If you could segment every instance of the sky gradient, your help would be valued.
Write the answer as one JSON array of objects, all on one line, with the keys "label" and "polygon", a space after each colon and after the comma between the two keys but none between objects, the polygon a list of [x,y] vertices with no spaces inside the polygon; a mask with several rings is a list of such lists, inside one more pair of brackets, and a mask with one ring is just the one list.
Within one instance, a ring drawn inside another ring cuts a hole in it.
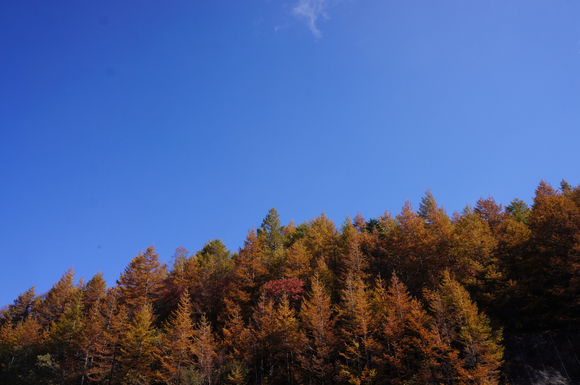
[{"label": "sky gradient", "polygon": [[309,220],[323,212],[338,224],[360,212],[367,220],[388,211],[397,215],[407,198],[417,207],[427,187],[450,214],[489,195],[505,205],[517,197],[529,203],[541,178],[557,186],[563,178],[573,185],[580,184],[580,0],[401,1],[342,0],[163,1],[49,1],[0,1],[0,306],[12,302],[18,294],[36,284],[37,294],[47,291],[71,265],[78,276],[88,279],[101,270],[110,286],[134,256],[154,243],[161,259],[169,262],[176,246],[198,252],[208,240],[220,238],[232,252],[241,247],[248,230],[260,225],[269,208],[276,207],[284,224]]}]

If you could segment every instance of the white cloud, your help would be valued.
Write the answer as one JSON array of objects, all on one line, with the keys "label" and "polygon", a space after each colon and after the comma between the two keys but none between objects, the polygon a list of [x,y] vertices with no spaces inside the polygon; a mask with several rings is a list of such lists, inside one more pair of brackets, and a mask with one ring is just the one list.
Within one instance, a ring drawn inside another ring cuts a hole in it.
[{"label": "white cloud", "polygon": [[316,38],[317,39],[321,37],[322,35],[321,31],[316,27],[316,22],[319,17],[329,18],[325,11],[328,8],[329,4],[328,0],[300,0],[298,4],[293,8],[293,14],[296,16],[305,20],[308,26]]}]

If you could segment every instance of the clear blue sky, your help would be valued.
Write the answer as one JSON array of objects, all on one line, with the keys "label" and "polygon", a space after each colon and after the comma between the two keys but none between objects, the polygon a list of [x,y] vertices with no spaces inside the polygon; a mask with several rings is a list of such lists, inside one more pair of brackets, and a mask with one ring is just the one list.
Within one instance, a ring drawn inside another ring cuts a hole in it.
[{"label": "clear blue sky", "polygon": [[563,177],[574,185],[580,184],[580,0],[393,1],[383,0],[121,1],[0,1],[0,305],[8,303],[34,284],[43,293],[71,266],[87,279],[101,270],[111,286],[132,257],[152,243],[167,262],[178,245],[197,252],[210,239],[220,238],[232,251],[241,246],[249,228],[260,225],[269,208],[275,205],[284,223],[300,223],[324,212],[338,223],[360,211],[367,220],[388,210],[396,215],[408,198],[416,208],[427,187],[450,213],[489,194],[505,205],[517,196],[529,203],[541,178],[557,186]]}]

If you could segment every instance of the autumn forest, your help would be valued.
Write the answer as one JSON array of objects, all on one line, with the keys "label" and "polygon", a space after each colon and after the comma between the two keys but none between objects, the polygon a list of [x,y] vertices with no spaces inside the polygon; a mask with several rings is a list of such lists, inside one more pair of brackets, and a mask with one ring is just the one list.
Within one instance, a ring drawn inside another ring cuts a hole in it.
[{"label": "autumn forest", "polygon": [[385,213],[375,218],[351,217],[337,225],[323,214],[301,224],[281,224],[275,208],[268,212],[259,228],[248,231],[243,247],[233,253],[217,238],[193,253],[178,247],[169,265],[162,263],[153,246],[135,256],[112,287],[107,284],[100,273],[87,280],[75,279],[73,269],[67,270],[48,292],[41,294],[31,287],[0,312],[0,384],[12,384],[446,384],[493,384],[505,382],[504,343],[505,333],[577,332],[580,323],[580,186],[573,187],[563,180],[558,189],[543,181],[537,186],[531,207],[518,198],[504,206],[485,196],[460,212],[446,213],[428,189],[417,208],[406,202],[398,214]]}]

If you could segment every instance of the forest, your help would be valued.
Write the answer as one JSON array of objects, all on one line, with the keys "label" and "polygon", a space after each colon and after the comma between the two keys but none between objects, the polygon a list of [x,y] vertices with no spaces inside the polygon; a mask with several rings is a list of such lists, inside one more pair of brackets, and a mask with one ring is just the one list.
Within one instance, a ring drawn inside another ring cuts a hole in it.
[{"label": "forest", "polygon": [[193,253],[178,246],[169,266],[161,263],[153,245],[133,258],[113,286],[106,284],[102,273],[76,282],[73,269],[67,270],[48,292],[39,295],[32,286],[0,312],[0,384],[9,384],[345,384],[505,384],[504,336],[508,333],[577,332],[580,319],[580,189],[562,181],[558,189],[541,180],[536,190],[531,207],[517,198],[504,207],[488,196],[449,216],[428,189],[417,208],[406,202],[398,215],[386,212],[376,218],[364,219],[360,214],[337,225],[323,214],[301,224],[281,224],[276,209],[270,209],[259,228],[249,230],[243,246],[233,253],[217,238]]}]

